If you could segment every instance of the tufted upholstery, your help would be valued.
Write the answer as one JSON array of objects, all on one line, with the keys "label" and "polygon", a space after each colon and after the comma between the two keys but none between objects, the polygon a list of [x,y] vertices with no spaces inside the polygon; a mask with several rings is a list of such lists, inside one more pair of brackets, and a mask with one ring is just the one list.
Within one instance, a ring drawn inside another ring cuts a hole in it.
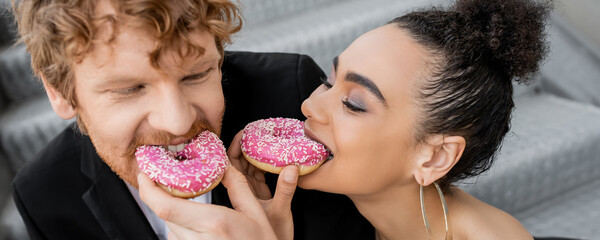
[{"label": "tufted upholstery", "polygon": [[[306,11],[289,16],[289,15],[279,18],[269,24],[257,24],[242,30],[235,42],[229,49],[234,50],[261,51],[288,52],[299,52],[311,56],[327,74],[331,67],[331,61],[333,57],[339,54],[359,36],[371,29],[382,25],[396,17],[401,15],[417,6],[422,6],[428,3],[443,3],[443,1],[405,1],[373,0],[371,1],[340,1],[333,4],[324,4],[320,6],[314,6],[310,11]],[[260,0],[247,0],[245,5],[252,5]]]},{"label": "tufted upholstery", "polygon": [[314,8],[315,6],[330,5],[336,4],[343,0],[305,0],[301,1],[295,0],[248,0],[240,2],[243,15],[248,23],[250,23],[246,28],[259,28],[265,24],[269,24],[272,20],[285,18],[305,12]]},{"label": "tufted upholstery", "polygon": [[[507,135],[494,166],[487,173],[466,181],[462,188],[479,199],[515,215],[532,233],[581,237],[600,236],[600,229],[590,224],[578,226],[573,222],[578,220],[573,218],[574,212],[569,212],[570,206],[579,204],[581,214],[578,224],[594,218],[589,217],[600,215],[600,208],[595,208],[600,202],[590,196],[599,195],[600,191],[593,193],[583,192],[585,196],[580,196],[581,187],[589,189],[588,185],[595,182],[595,187],[600,184],[597,180],[600,175],[600,149],[598,145],[600,141],[600,109],[592,105],[575,102],[547,94],[530,93],[516,99],[516,107],[513,117],[511,130]],[[556,215],[551,215],[542,207],[553,201],[552,208]],[[586,228],[587,235],[579,231]],[[571,228],[576,230],[563,231]]]},{"label": "tufted upholstery", "polygon": [[0,90],[2,91],[2,95],[7,102],[18,102],[26,100],[32,97],[41,95],[44,93],[42,84],[33,76],[30,63],[30,57],[26,50],[24,45],[21,44],[16,46],[7,48],[0,56],[0,67],[3,71],[0,72]]},{"label": "tufted upholstery", "polygon": [[463,187],[480,199],[514,214],[527,209],[547,199],[578,187],[583,183],[587,183],[597,179],[600,174],[600,148],[597,147],[600,141],[600,109],[590,105],[586,105],[547,94],[530,93],[516,99],[516,106],[513,116],[511,131],[507,135],[497,160],[489,172],[472,179],[477,184],[468,184]]},{"label": "tufted upholstery", "polygon": [[562,21],[558,15],[552,15],[553,23],[549,30],[548,36],[551,42],[551,47],[552,51],[547,62],[544,64],[542,69],[545,80],[541,82],[542,89],[561,97],[575,100],[579,102],[594,104],[600,108],[600,49],[596,47],[572,29],[566,22]]},{"label": "tufted upholstery", "polygon": [[540,236],[568,236],[572,238],[585,239],[598,239],[600,235],[598,228],[598,221],[600,218],[600,192],[600,180],[595,179],[594,181],[586,182],[578,186],[571,191],[549,198],[525,211],[521,212],[517,216],[521,222],[533,235]]},{"label": "tufted upholstery", "polygon": [[[15,29],[14,25],[12,24],[12,20],[10,16],[10,12],[8,10],[8,2],[5,0],[0,0],[0,52],[7,48],[12,44],[15,37],[14,33]],[[0,112],[4,108],[7,103],[6,102],[4,95],[1,91],[3,89],[0,89]],[[0,74],[4,73],[0,67]],[[2,78],[0,76],[0,83],[2,82]]]},{"label": "tufted upholstery", "polygon": [[16,27],[12,22],[11,14],[9,10],[10,8],[10,0],[0,0],[0,51],[7,46],[8,46],[14,42],[15,35],[16,31]]},{"label": "tufted upholstery", "polygon": [[0,91],[5,104],[0,115],[0,151],[7,157],[9,166],[15,171],[21,167],[28,160],[63,128],[70,122],[59,118],[52,110],[46,97],[41,83],[33,76],[30,64],[30,58],[23,44],[17,46],[8,48],[0,54]]}]

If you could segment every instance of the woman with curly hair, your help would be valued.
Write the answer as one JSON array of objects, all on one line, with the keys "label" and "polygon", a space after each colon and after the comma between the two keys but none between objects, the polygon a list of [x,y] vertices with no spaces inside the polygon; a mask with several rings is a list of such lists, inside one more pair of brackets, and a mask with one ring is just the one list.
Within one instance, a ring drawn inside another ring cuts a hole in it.
[{"label": "woman with curly hair", "polygon": [[333,61],[333,69],[329,78],[303,103],[302,110],[307,119],[305,126],[306,134],[330,148],[333,157],[313,173],[299,179],[299,187],[346,194],[375,228],[378,239],[531,239],[529,233],[516,219],[504,212],[474,198],[451,184],[466,178],[477,175],[489,169],[496,152],[509,129],[513,102],[513,82],[528,83],[546,52],[543,30],[550,7],[547,2],[516,0],[489,1],[460,0],[446,10],[435,8],[409,13],[361,36]]}]

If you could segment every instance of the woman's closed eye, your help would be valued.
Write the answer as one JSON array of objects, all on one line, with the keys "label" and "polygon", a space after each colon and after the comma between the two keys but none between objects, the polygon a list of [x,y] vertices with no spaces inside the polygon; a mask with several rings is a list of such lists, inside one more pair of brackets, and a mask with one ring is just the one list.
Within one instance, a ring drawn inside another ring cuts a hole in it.
[{"label": "woman's closed eye", "polygon": [[[352,112],[361,113],[367,112],[366,108],[361,104],[346,97],[342,102],[342,103],[346,109]],[[322,85],[326,87],[327,89],[331,89],[333,87],[334,83],[334,82],[331,77],[326,77],[328,78],[321,78]]]},{"label": "woman's closed eye", "polygon": [[347,98],[341,101],[344,104],[345,108],[352,112],[360,113],[364,113],[367,112],[366,108],[360,104],[354,101]]}]

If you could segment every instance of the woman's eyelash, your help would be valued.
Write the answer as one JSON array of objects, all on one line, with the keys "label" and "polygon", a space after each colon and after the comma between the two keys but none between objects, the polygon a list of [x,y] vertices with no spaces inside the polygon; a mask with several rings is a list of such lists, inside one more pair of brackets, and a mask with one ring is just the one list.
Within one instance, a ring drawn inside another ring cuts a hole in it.
[{"label": "woman's eyelash", "polygon": [[342,102],[347,109],[353,112],[363,113],[367,110],[354,104],[347,100],[342,100]]},{"label": "woman's eyelash", "polygon": [[[342,102],[347,109],[353,112],[361,113],[368,112],[362,107],[358,106],[350,101],[346,99],[344,100],[342,100]],[[329,82],[330,77],[324,77],[319,79],[321,80],[321,81],[324,86],[329,89],[333,87],[333,84]]]}]

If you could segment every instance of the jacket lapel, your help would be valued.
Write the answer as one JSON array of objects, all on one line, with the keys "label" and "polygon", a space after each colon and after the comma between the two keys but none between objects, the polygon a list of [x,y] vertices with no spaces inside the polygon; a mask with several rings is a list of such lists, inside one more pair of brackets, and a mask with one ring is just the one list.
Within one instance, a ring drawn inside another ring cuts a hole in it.
[{"label": "jacket lapel", "polygon": [[83,136],[82,141],[81,172],[90,179],[92,183],[89,188],[82,196],[83,200],[89,208],[102,228],[111,239],[158,239],[143,213],[131,195],[125,184],[98,156],[94,147],[90,140],[87,136]]}]

